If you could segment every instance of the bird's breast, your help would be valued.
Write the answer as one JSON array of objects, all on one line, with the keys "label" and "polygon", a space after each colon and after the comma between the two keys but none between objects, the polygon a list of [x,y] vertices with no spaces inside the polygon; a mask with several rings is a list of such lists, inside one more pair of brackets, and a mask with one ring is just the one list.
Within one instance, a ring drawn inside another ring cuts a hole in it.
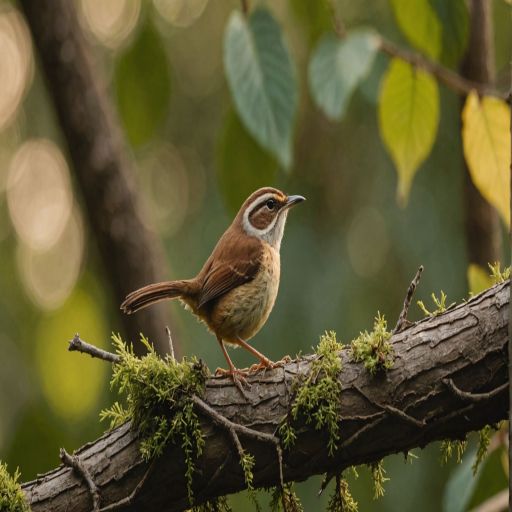
[{"label": "bird's breast", "polygon": [[241,338],[245,340],[250,339],[259,331],[266,321],[274,305],[278,291],[280,276],[280,259],[279,252],[265,242],[260,268],[254,279],[230,291],[218,301],[212,313],[210,327],[227,342]]}]

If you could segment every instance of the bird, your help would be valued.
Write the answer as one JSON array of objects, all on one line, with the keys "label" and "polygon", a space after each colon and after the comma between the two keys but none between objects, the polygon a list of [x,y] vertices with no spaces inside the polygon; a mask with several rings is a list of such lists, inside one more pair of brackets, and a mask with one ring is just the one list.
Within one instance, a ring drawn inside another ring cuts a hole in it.
[{"label": "bird", "polygon": [[[275,188],[265,187],[255,191],[245,200],[231,224],[222,235],[212,252],[197,275],[191,279],[168,281],[147,285],[128,294],[120,307],[125,314],[132,314],[141,309],[164,300],[178,298],[184,303],[185,307],[200,319],[215,336],[228,365],[228,370],[217,368],[216,375],[230,376],[237,386],[247,383],[245,378],[248,374],[266,368],[273,368],[277,365],[247,342],[256,335],[266,322],[273,308],[277,296],[280,278],[280,248],[288,213],[291,208],[306,199],[300,195],[288,195]],[[226,349],[226,345],[242,347],[256,357],[259,362],[244,371],[235,367]]]}]

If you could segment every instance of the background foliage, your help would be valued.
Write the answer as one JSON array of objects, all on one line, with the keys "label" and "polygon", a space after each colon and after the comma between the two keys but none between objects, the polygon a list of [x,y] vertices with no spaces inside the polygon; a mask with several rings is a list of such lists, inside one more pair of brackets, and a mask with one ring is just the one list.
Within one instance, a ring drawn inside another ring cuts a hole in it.
[{"label": "background foliage", "polygon": [[[468,266],[464,225],[464,154],[474,183],[501,215],[504,227],[509,221],[507,167],[510,156],[509,114],[503,100],[470,94],[460,116],[460,98],[425,72],[378,52],[380,34],[455,69],[466,49],[470,25],[464,0],[335,1],[347,30],[342,39],[333,32],[333,16],[326,2],[302,0],[254,1],[247,16],[236,2],[197,0],[112,1],[76,0],[81,22],[91,45],[98,72],[105,75],[138,171],[137,182],[145,203],[148,224],[165,240],[172,277],[189,277],[197,271],[245,197],[259,186],[272,185],[307,196],[308,201],[290,215],[282,251],[281,289],[272,317],[255,340],[256,347],[273,359],[311,350],[321,332],[332,328],[345,343],[370,326],[378,309],[392,322],[399,312],[406,288],[420,262],[426,268],[417,297],[427,301],[431,291],[444,289],[450,302],[468,296],[468,274],[474,290],[488,283],[481,268]],[[107,366],[66,352],[66,342],[77,330],[85,340],[106,348],[111,330],[117,330],[117,305],[108,303],[95,245],[84,221],[61,135],[39,71],[26,25],[13,2],[0,0],[0,290],[0,457],[12,468],[20,466],[24,481],[56,465],[59,446],[71,450],[102,433],[97,412],[110,402]],[[502,489],[506,482],[499,451],[493,453],[475,481],[470,473],[471,456],[459,466],[440,467],[440,454],[436,446],[421,451],[419,460],[407,466],[399,455],[385,461],[389,481],[384,498],[374,503],[367,471],[351,485],[362,510],[465,510],[460,489],[471,489],[466,501],[476,503]],[[224,363],[212,336],[177,304],[168,304],[177,321],[172,330],[183,354],[197,354],[213,369]],[[505,91],[509,84],[510,38],[510,7],[502,0],[492,1],[498,84]],[[317,499],[318,478],[297,486],[306,510],[326,504],[328,493]],[[253,363],[245,353],[233,354],[240,365]],[[235,508],[247,500],[243,493],[229,499]]]}]

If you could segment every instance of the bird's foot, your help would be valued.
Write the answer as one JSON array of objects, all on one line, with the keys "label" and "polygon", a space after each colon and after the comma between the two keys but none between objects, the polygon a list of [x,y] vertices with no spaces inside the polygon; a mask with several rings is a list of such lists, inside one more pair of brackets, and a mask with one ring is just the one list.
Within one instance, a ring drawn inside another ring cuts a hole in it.
[{"label": "bird's foot", "polygon": [[217,368],[215,372],[215,376],[227,377],[231,377],[236,387],[237,387],[244,397],[246,397],[245,393],[244,388],[251,389],[251,384],[245,379],[249,375],[249,371],[234,368],[230,369]]},{"label": "bird's foot", "polygon": [[258,363],[254,364],[250,367],[247,370],[249,374],[253,374],[262,371],[266,371],[267,369],[271,369],[280,368],[291,361],[291,357],[287,355],[280,360],[276,362],[272,362],[272,361],[268,359],[262,360]]}]

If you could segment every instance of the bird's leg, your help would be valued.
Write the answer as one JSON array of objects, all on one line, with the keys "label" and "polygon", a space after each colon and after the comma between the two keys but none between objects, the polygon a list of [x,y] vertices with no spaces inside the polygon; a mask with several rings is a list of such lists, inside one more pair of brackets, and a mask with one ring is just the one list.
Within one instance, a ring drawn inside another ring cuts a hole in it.
[{"label": "bird's leg", "polygon": [[260,362],[253,365],[249,368],[249,373],[254,373],[262,369],[273,368],[280,366],[284,363],[280,361],[276,363],[273,362],[242,339],[237,337],[238,344],[259,359]]},{"label": "bird's leg", "polygon": [[245,396],[242,386],[251,387],[245,378],[249,373],[241,370],[236,369],[226,349],[223,341],[221,338],[217,338],[225,358],[230,369],[226,370],[221,368],[217,368],[215,372],[215,376],[230,376],[234,383],[244,396]]}]

